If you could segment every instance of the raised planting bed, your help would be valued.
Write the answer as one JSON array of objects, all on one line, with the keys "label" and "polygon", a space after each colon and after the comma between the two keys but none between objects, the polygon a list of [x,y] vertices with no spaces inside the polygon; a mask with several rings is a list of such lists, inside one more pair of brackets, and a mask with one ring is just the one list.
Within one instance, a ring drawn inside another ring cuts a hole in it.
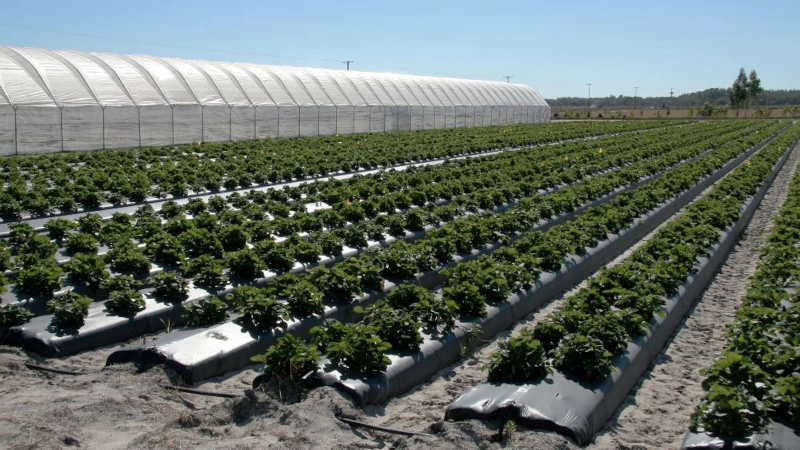
[{"label": "raised planting bed", "polygon": [[[239,324],[224,324],[200,329],[181,331],[179,337],[174,338],[168,335],[153,342],[128,350],[121,350],[119,356],[114,356],[114,361],[129,360],[166,361],[187,379],[194,382],[209,376],[213,376],[238,368],[252,356],[262,352],[274,342],[276,337],[283,334],[279,331],[262,334],[245,332]],[[580,208],[572,213],[562,215],[550,221],[540,223],[534,228],[543,231],[553,226],[570,220],[590,206],[595,206],[615,198],[618,192]],[[696,186],[692,191],[695,195],[705,186],[757,150],[761,146],[757,146],[724,165],[725,169],[703,182],[700,187]],[[468,255],[457,256],[448,266],[468,261],[484,254],[490,254],[495,250],[502,247],[502,243],[493,243]],[[417,276],[417,284],[430,288],[444,281],[438,270]],[[315,324],[332,314],[339,318],[340,309],[328,308],[321,318],[313,318]],[[234,329],[239,331],[235,340],[221,340],[216,337],[220,334],[229,336]],[[370,296],[363,299],[359,299],[355,302],[364,307],[375,301],[376,297]],[[522,237],[524,233],[514,233],[509,241],[513,242]],[[208,346],[197,345],[204,340],[208,340]],[[718,163],[723,166],[723,160]]]},{"label": "raised planting bed", "polygon": [[[553,366],[552,374],[538,373],[522,378],[530,380],[511,383],[503,380],[516,375],[508,369],[494,374],[498,381],[480,383],[447,407],[446,418],[456,420],[498,417],[509,419],[529,428],[553,430],[571,437],[580,445],[586,445],[614,413],[647,368],[721,264],[756,210],[767,189],[795,145],[798,131],[796,126],[792,131],[778,138],[768,149],[752,158],[753,170],[748,163],[728,177],[707,196],[687,210],[682,217],[659,232],[654,239],[631,256],[633,263],[655,268],[660,264],[676,265],[678,271],[650,286],[637,286],[634,295],[643,296],[650,291],[658,300],[664,282],[674,291],[646,324],[648,330],[636,329],[641,335],[620,348],[619,336],[604,335],[595,328],[569,335],[569,315],[582,314],[590,320],[602,321],[592,316],[605,316],[619,310],[606,301],[626,295],[627,290],[604,290],[605,283],[618,277],[637,276],[627,263],[600,274],[599,278],[568,301],[564,309],[545,320],[565,327],[558,339],[546,345],[532,337],[548,327],[541,323],[531,332],[512,342],[553,348],[554,361],[542,355],[542,367]],[[581,344],[600,346],[569,364],[582,363],[587,366],[580,374],[554,369],[567,366],[568,352]],[[672,262],[682,250],[675,247],[662,249],[666,244],[685,237],[690,252]],[[514,360],[503,361],[510,353],[501,352],[493,356],[491,367],[507,367],[497,361],[514,365]],[[717,237],[709,243],[704,236],[715,230]],[[679,275],[683,277],[683,285],[672,285]],[[634,313],[626,310],[620,318]],[[585,364],[597,356],[595,364]],[[746,194],[756,187],[754,195]],[[739,212],[733,217],[734,206]]]},{"label": "raised planting bed", "polygon": [[8,181],[0,190],[0,214],[7,220],[15,220],[24,213],[47,214],[54,210],[69,212],[77,209],[92,210],[106,203],[141,203],[155,197],[184,197],[190,192],[214,192],[223,189],[250,188],[255,185],[313,178],[333,174],[398,166],[403,164],[503,150],[666,126],[668,122],[643,122],[645,123],[585,124],[493,127],[423,132],[273,140],[136,149],[9,157],[0,161],[0,170]]},{"label": "raised planting bed", "polygon": [[[423,332],[424,341],[419,352],[413,353],[390,354],[391,364],[381,373],[370,376],[343,373],[329,366],[323,377],[323,384],[334,385],[354,397],[358,404],[378,404],[393,396],[399,395],[428,380],[438,371],[461,359],[464,351],[490,339],[565,290],[576,284],[633,244],[674,214],[722,176],[726,170],[720,170],[649,213],[636,220],[634,225],[612,235],[580,256],[570,255],[559,271],[543,273],[532,288],[513,295],[499,305],[488,304],[486,317],[474,318],[460,323],[453,332],[441,337],[433,336]],[[476,324],[481,331],[476,337],[473,330]],[[728,171],[735,166],[733,161],[725,166]]]},{"label": "raised planting bed", "polygon": [[[34,323],[16,329],[9,338],[9,342],[24,346],[49,355],[70,353],[98,346],[106,345],[141,334],[163,329],[168,320],[175,325],[180,324],[179,317],[183,311],[182,307],[158,303],[152,297],[146,297],[146,309],[131,319],[114,316],[104,311],[102,305],[93,309],[84,326],[75,334],[62,334],[47,328],[46,319],[39,319]],[[573,212],[560,216],[549,222],[539,225],[543,228],[565,221],[584,208],[611,199],[627,188],[618,188],[616,191]],[[198,290],[192,292],[188,301],[192,302],[208,297],[208,293]],[[228,286],[217,293],[222,297],[230,292],[233,286]],[[421,277],[423,280],[430,279],[432,283],[436,279],[426,275]],[[273,278],[259,279],[257,283],[265,283]],[[127,327],[116,334],[114,327]],[[296,265],[294,270],[299,271],[303,267]],[[331,259],[325,264],[335,262],[335,259]],[[69,345],[65,345],[65,341],[71,341]],[[492,247],[484,251],[492,251]]]}]

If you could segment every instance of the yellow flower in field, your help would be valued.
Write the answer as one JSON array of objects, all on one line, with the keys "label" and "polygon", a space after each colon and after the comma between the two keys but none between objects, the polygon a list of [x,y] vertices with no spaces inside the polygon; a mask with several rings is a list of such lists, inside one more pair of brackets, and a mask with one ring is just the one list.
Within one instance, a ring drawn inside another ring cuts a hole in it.
[{"label": "yellow flower in field", "polygon": [[540,167],[544,167],[545,165],[545,163],[544,162],[540,162]]},{"label": "yellow flower in field", "polygon": [[599,148],[598,153],[598,154],[602,154],[603,153],[603,149],[601,148]]},{"label": "yellow flower in field", "polygon": [[759,131],[757,130],[754,132],[757,134],[759,134]]},{"label": "yellow flower in field", "polygon": [[746,166],[750,166],[751,165],[751,161],[749,159],[745,161],[745,164]]},{"label": "yellow flower in field", "polygon": [[565,156],[564,159],[564,161],[569,161],[569,157],[567,156]]}]

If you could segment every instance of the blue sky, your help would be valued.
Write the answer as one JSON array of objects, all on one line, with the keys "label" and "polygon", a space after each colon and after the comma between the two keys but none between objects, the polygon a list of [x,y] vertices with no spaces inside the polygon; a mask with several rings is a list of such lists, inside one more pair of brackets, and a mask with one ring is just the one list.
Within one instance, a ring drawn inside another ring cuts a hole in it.
[{"label": "blue sky", "polygon": [[654,1],[495,1],[407,0],[402,2],[377,0],[189,1],[160,0],[112,1],[62,1],[8,0],[0,16],[0,45],[144,54],[226,61],[235,61],[344,69],[343,60],[354,60],[351,69],[504,81],[503,75],[513,75],[511,82],[528,84],[547,98],[588,95],[587,83],[592,83],[591,96],[632,95],[637,85],[639,97],[668,95],[671,87],[678,94],[731,85],[740,67],[757,70],[766,89],[800,88],[800,0],[751,1],[734,0]]}]

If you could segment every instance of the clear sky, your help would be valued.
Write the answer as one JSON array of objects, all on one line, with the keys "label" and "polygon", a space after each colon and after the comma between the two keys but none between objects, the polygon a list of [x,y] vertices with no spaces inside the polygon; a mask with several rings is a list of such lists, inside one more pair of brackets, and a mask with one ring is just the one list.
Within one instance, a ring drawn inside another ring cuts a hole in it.
[{"label": "clear sky", "polygon": [[0,9],[0,45],[23,46],[103,52],[134,53],[224,61],[233,61],[345,69],[341,61],[352,60],[351,70],[376,71],[505,81],[504,75],[513,75],[511,82],[528,84],[547,98],[588,95],[587,83],[592,83],[591,96],[632,95],[639,85],[638,96],[665,96],[672,87],[677,95],[713,87],[730,87],[740,67],[757,70],[765,89],[800,89],[800,0],[743,1],[735,0],[649,1],[645,0],[525,1],[415,0],[395,1],[373,0],[236,0],[222,1],[190,0],[80,1],[5,0]]}]

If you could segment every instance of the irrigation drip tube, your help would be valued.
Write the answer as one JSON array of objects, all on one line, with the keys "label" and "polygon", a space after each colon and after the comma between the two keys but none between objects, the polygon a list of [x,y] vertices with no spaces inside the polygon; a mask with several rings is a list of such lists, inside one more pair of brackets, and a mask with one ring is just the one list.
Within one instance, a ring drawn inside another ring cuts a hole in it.
[{"label": "irrigation drip tube", "polygon": [[65,369],[61,369],[42,365],[30,363],[25,363],[26,367],[32,370],[42,371],[60,374],[77,376],[80,375],[85,375],[85,373],[83,372]]},{"label": "irrigation drip tube", "polygon": [[170,385],[166,384],[160,385],[165,389],[200,395],[204,396],[208,396],[226,398],[238,398],[243,396],[239,394],[215,391],[210,391],[194,388]]},{"label": "irrigation drip tube", "polygon": [[680,288],[677,294],[668,299],[664,308],[666,316],[654,318],[649,334],[630,343],[625,354],[614,358],[613,365],[617,370],[604,380],[592,383],[556,371],[543,382],[532,384],[491,383],[484,382],[474,387],[448,406],[445,418],[455,420],[462,420],[471,418],[484,419],[501,416],[507,417],[528,428],[552,430],[571,437],[578,445],[586,445],[615,412],[653,360],[724,261],[741,233],[747,226],[773,180],[792,151],[792,146],[776,163],[771,174],[763,183],[757,193],[744,203],[743,210],[738,221],[721,233],[722,238],[713,248],[708,257],[699,258],[699,267]]},{"label": "irrigation drip tube", "polygon": [[[248,331],[232,321],[204,328],[176,330],[152,341],[118,350],[109,356],[107,364],[134,362],[140,364],[164,364],[179,373],[186,382],[194,383],[238,369],[251,363],[250,358],[267,350],[279,337],[288,332],[300,337],[307,336],[310,329],[328,319],[336,319],[347,323],[358,317],[352,313],[352,306],[357,305],[365,308],[386,295],[395,285],[387,280],[384,292],[370,293],[356,299],[352,305],[341,305],[326,308],[324,313],[299,320],[291,320],[285,330],[278,329],[262,333]],[[587,209],[610,201],[620,194],[641,186],[668,173],[667,169],[615,190],[570,212],[539,223],[530,230],[545,231],[552,227],[572,220]],[[458,255],[446,266],[416,276],[416,283],[429,289],[444,282],[441,270],[474,259],[482,255],[488,255],[501,248],[502,244],[494,243],[466,255]],[[763,147],[772,138],[768,138],[729,162],[707,180],[715,179]],[[514,242],[526,234],[520,232],[510,236],[510,241]],[[136,322],[140,316],[146,316],[152,312],[147,309],[130,320]],[[92,326],[91,320],[87,320],[84,330]],[[108,333],[113,333],[113,327],[109,327]],[[98,345],[86,343],[82,346]],[[697,159],[693,156],[687,162]],[[174,324],[178,319],[172,318]]]}]

